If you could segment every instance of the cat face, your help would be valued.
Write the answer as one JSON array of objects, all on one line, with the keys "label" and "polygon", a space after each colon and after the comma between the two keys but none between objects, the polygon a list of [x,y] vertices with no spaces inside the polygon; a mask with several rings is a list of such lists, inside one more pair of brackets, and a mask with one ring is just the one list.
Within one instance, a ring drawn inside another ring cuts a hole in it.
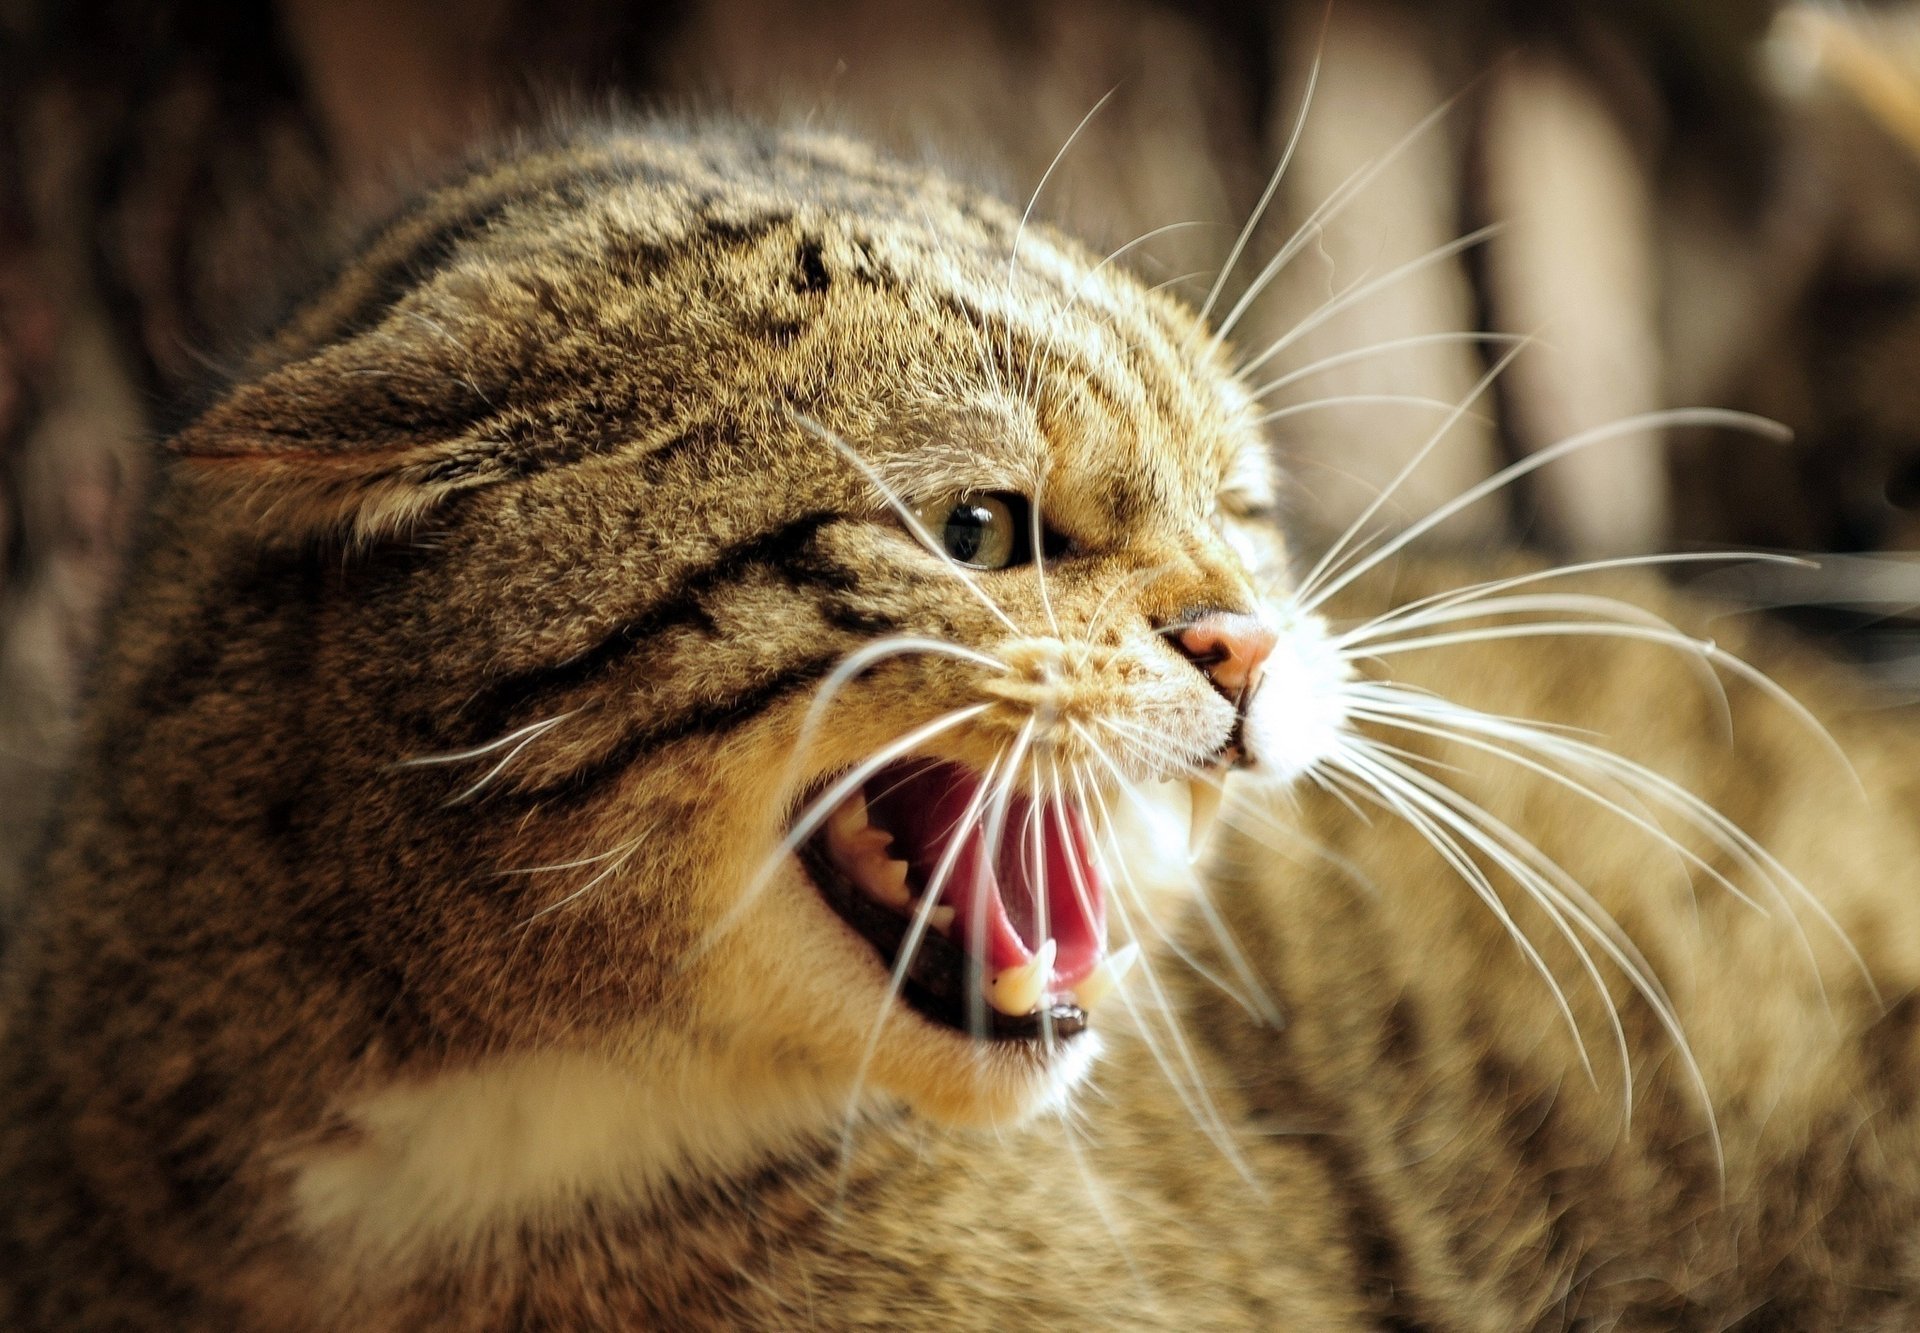
[{"label": "cat face", "polygon": [[756,1089],[803,1086],[838,1106],[857,1088],[953,1122],[999,1121],[1055,1098],[1083,1069],[1153,902],[1103,845],[1146,779],[1190,777],[1203,809],[1232,767],[1292,773],[1316,757],[1332,668],[1308,622],[1280,623],[1271,601],[1283,578],[1266,454],[1248,403],[1208,333],[1171,302],[999,207],[827,140],[609,139],[525,159],[445,193],[389,230],[348,278],[287,329],[271,366],[180,438],[187,474],[251,559],[278,559],[344,530],[358,543],[319,614],[341,625],[320,709],[357,809],[332,846],[347,879],[404,876],[421,903],[388,947],[486,1051],[582,1045],[655,1072],[706,1064]]}]

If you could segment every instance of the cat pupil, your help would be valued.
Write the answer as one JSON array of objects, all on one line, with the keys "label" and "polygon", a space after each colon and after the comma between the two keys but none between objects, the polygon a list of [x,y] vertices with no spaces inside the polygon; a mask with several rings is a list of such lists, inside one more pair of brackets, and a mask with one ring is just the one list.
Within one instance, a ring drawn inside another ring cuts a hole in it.
[{"label": "cat pupil", "polygon": [[952,509],[947,517],[943,537],[944,546],[950,556],[961,562],[975,563],[986,540],[987,532],[993,521],[993,514],[983,506],[963,502]]}]

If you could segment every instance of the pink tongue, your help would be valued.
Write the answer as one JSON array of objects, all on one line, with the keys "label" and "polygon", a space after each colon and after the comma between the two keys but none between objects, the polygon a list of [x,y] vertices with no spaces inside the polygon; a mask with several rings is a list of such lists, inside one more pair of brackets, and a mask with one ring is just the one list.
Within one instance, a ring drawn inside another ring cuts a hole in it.
[{"label": "pink tongue", "polygon": [[1068,803],[1038,802],[1016,792],[1009,797],[1000,826],[998,856],[988,856],[985,841],[995,802],[974,803],[981,784],[979,776],[954,764],[912,762],[887,769],[866,784],[869,817],[894,835],[891,854],[908,862],[916,893],[931,887],[964,818],[968,825],[938,887],[939,901],[956,909],[952,938],[981,962],[988,976],[1028,962],[1045,937],[1054,938],[1057,948],[1050,989],[1065,989],[1081,981],[1101,959],[1105,936],[1103,884],[1090,853],[1091,839],[1078,808]]}]

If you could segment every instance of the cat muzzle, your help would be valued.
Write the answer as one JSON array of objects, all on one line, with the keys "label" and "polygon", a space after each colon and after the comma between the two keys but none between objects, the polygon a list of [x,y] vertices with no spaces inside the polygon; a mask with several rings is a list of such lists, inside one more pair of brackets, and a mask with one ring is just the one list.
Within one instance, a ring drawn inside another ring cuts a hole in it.
[{"label": "cat muzzle", "polygon": [[988,791],[982,776],[957,764],[912,760],[888,766],[845,799],[802,847],[801,859],[830,907],[897,973],[901,998],[925,1018],[978,1037],[999,1040],[1059,1039],[1084,1031],[1090,1011],[1111,993],[1135,955],[1131,948],[1109,956],[1106,950],[1105,887],[1085,812],[1071,800],[1041,799],[1010,789]]}]

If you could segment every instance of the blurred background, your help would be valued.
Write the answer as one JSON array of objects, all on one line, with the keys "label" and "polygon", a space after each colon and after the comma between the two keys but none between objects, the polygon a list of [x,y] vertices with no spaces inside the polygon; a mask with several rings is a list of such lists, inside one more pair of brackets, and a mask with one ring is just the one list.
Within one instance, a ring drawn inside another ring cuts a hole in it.
[{"label": "blurred background", "polygon": [[[1459,514],[1443,537],[1583,556],[1724,546],[1828,552],[1817,570],[1723,571],[1707,581],[1717,595],[1785,611],[1870,662],[1896,700],[1920,683],[1908,612],[1920,599],[1920,427],[1920,17],[1910,5],[1790,6],[1763,0],[1191,0],[682,0],[535,4],[528,0],[0,1],[0,899],[50,798],[95,637],[164,439],[242,360],[250,335],[273,322],[354,235],[475,148],[558,116],[741,114],[845,128],[1024,200],[1046,178],[1037,210],[1203,304],[1241,348],[1294,481],[1289,513],[1305,547],[1352,519],[1503,357],[1520,350],[1382,511],[1390,522],[1421,515],[1504,466],[1587,429],[1626,420],[1610,438]],[[1634,419],[1686,404],[1747,408],[1793,427],[1791,443]],[[1289,164],[1236,263],[1221,271],[1284,157]]]}]

